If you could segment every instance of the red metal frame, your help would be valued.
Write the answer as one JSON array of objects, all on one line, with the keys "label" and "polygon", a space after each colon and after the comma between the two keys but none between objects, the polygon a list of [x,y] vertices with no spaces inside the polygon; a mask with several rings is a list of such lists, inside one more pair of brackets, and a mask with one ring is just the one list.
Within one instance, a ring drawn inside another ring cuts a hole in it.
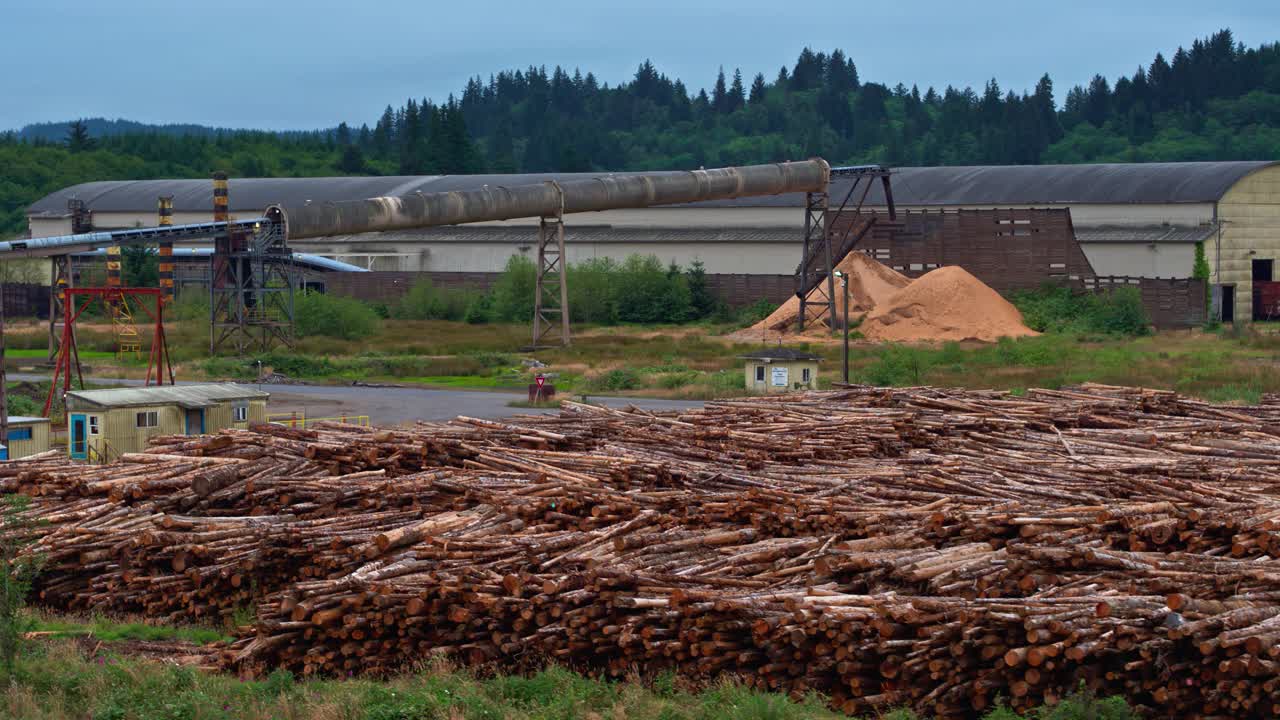
[{"label": "red metal frame", "polygon": [[[49,417],[58,388],[59,377],[63,380],[63,395],[71,390],[71,377],[73,364],[82,390],[84,386],[82,367],[79,360],[74,331],[74,323],[95,299],[101,299],[109,308],[112,303],[134,299],[145,314],[154,321],[154,329],[149,356],[146,385],[152,385],[153,372],[156,386],[165,384],[165,371],[167,370],[169,385],[175,384],[173,371],[163,324],[163,307],[165,303],[162,288],[131,288],[127,287],[85,288],[68,287],[63,289],[64,297],[64,311],[62,340],[56,360],[55,370],[50,389],[43,411],[44,417]],[[145,298],[155,298],[154,312],[141,301]],[[84,297],[83,302],[78,307],[73,303],[76,297]]]}]

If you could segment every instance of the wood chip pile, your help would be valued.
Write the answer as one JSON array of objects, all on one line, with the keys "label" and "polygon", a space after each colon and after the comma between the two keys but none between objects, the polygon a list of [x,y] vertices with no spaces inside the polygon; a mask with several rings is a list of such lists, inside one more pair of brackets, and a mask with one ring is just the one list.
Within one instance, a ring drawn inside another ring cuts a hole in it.
[{"label": "wood chip pile", "polygon": [[84,611],[131,611],[170,621],[219,622],[256,602],[256,620],[224,654],[224,663],[246,673],[284,667],[305,674],[382,673],[442,652],[468,664],[518,671],[555,661],[598,676],[673,670],[694,681],[731,673],[761,688],[796,693],[820,691],[845,711],[863,713],[903,705],[937,716],[972,716],[1004,696],[1017,709],[1057,701],[1082,684],[1166,716],[1270,717],[1280,711],[1280,540],[1280,403],[1238,408],[1197,402],[1166,392],[1086,385],[1070,391],[1032,390],[1020,398],[997,392],[873,388],[718,402],[678,415],[568,405],[560,415],[485,421],[466,418],[394,431],[331,425],[304,432],[266,425],[205,438],[169,437],[108,467],[79,466],[49,455],[0,465],[0,491],[31,494],[45,568],[38,590],[44,605]]}]

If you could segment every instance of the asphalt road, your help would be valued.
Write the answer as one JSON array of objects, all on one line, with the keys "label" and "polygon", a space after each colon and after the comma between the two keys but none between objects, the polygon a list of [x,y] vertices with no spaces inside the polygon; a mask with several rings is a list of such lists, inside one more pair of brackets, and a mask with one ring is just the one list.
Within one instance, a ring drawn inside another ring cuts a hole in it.
[{"label": "asphalt road", "polygon": [[[263,384],[260,389],[271,394],[269,413],[300,411],[310,418],[349,415],[366,415],[374,425],[393,425],[421,420],[433,421],[448,420],[460,415],[491,419],[531,413],[548,413],[556,411],[509,407],[509,402],[528,399],[522,394],[504,392],[313,385],[279,385]],[[613,407],[635,406],[655,410],[680,410],[701,407],[703,402],[657,399],[590,396],[590,401]],[[119,385],[144,385],[141,379],[86,378],[86,382]],[[28,373],[8,373],[10,381],[48,381],[49,375]],[[194,384],[180,380],[178,384]]]}]

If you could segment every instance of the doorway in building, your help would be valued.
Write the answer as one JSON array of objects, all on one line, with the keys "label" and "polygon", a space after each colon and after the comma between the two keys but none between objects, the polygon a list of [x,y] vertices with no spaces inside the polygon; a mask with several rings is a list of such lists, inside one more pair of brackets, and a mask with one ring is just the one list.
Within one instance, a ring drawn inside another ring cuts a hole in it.
[{"label": "doorway in building", "polygon": [[198,435],[204,433],[204,409],[187,409],[185,415],[185,430],[187,435]]},{"label": "doorway in building", "polygon": [[87,455],[86,416],[82,414],[75,414],[71,416],[70,427],[70,456],[74,459],[86,459]]},{"label": "doorway in building", "polygon": [[1254,321],[1263,321],[1280,319],[1280,283],[1274,282],[1274,259],[1252,259],[1252,316]]},{"label": "doorway in building", "polygon": [[1234,317],[1235,285],[1221,285],[1219,288],[1220,296],[1219,300],[1220,304],[1220,321],[1223,323],[1234,323]]}]

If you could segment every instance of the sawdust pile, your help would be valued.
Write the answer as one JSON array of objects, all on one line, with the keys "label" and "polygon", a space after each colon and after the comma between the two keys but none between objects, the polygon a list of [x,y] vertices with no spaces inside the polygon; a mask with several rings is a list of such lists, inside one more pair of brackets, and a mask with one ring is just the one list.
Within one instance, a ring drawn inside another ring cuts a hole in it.
[{"label": "sawdust pile", "polygon": [[964,340],[994,341],[1002,337],[1025,337],[1039,334],[1025,325],[1019,311],[995,291],[959,266],[948,266],[933,270],[917,279],[869,312],[859,328],[866,338],[879,341]]},{"label": "sawdust pile", "polygon": [[[835,267],[842,272],[849,274],[849,313],[851,320],[870,311],[911,283],[909,278],[878,262],[861,252],[851,252]],[[800,307],[799,298],[793,296],[762,321],[730,336],[736,340],[757,342],[793,333]],[[809,293],[808,300],[819,303],[825,303],[825,283]],[[844,297],[839,279],[835,280],[837,313],[843,313]],[[825,312],[825,304],[821,308],[813,307],[809,313]]]},{"label": "sawdust pile", "polygon": [[[1026,326],[1019,311],[995,291],[962,268],[951,266],[935,269],[914,281],[860,252],[852,252],[836,267],[850,275],[850,317],[864,317],[858,329],[868,340],[887,342],[908,342],[966,340],[994,341],[1002,337],[1021,337],[1039,334]],[[749,328],[734,333],[729,337],[740,342],[770,342],[795,336],[794,328],[799,309],[799,300],[793,297],[778,307],[770,316]],[[830,332],[819,322],[803,334],[808,338],[830,337]],[[843,294],[837,290],[837,312],[843,312]],[[820,302],[825,295],[816,289],[809,297]]]}]

